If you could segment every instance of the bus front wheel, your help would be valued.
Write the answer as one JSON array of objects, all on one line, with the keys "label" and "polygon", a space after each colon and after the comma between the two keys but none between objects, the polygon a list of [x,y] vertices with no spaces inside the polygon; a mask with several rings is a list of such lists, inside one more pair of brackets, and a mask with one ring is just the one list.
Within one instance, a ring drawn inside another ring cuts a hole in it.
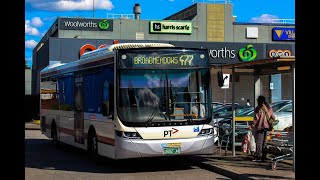
[{"label": "bus front wheel", "polygon": [[90,148],[88,148],[90,160],[91,158],[96,164],[100,164],[100,158],[101,158],[98,153],[98,145],[96,133],[91,133],[90,140],[89,138],[88,146]]}]

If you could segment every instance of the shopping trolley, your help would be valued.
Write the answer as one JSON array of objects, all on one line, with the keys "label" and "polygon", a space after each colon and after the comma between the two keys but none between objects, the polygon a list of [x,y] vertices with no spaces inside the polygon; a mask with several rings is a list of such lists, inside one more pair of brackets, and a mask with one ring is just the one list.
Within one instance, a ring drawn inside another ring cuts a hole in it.
[{"label": "shopping trolley", "polygon": [[277,162],[285,160],[293,159],[293,132],[292,130],[290,131],[279,131],[269,132],[268,135],[270,136],[270,140],[267,143],[267,152],[270,153],[278,155],[271,159],[270,165],[269,163],[269,168],[273,170],[276,170]]},{"label": "shopping trolley", "polygon": [[[232,126],[230,124],[224,123],[223,124],[217,125],[218,137],[218,147],[217,152],[220,156],[222,152],[222,150],[224,150],[224,154],[226,157],[228,149],[232,144]],[[235,133],[235,136],[237,136],[237,133]]]}]

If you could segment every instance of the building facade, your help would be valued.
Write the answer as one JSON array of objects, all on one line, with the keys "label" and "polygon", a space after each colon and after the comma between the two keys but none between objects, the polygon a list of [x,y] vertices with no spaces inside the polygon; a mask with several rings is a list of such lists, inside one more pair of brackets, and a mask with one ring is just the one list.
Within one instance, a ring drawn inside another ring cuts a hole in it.
[{"label": "building facade", "polygon": [[[79,60],[79,51],[82,46],[86,44],[90,44],[97,48],[101,45],[106,44],[112,44],[114,39],[120,42],[163,42],[183,47],[206,48],[209,52],[211,65],[227,64],[243,61],[240,55],[243,50],[257,51],[254,60],[270,58],[278,56],[295,56],[295,25],[291,24],[275,23],[271,24],[251,23],[242,23],[236,22],[236,18],[233,14],[233,9],[232,4],[218,4],[196,3],[162,20],[123,19],[83,18],[58,17],[53,24],[33,50],[32,81],[32,94],[39,95],[39,72],[51,62],[57,61],[64,63]],[[282,99],[290,99],[291,95],[287,88],[290,87],[290,75],[282,74],[268,76],[261,77],[262,87],[270,98],[270,101],[276,101]],[[254,80],[252,75],[252,71],[238,72],[235,76],[235,86],[237,86],[236,97],[236,101],[240,103],[245,103],[247,98],[253,102]],[[214,101],[231,101],[231,87],[227,89],[218,88],[216,76],[217,70],[212,68],[211,74],[213,97]]]}]

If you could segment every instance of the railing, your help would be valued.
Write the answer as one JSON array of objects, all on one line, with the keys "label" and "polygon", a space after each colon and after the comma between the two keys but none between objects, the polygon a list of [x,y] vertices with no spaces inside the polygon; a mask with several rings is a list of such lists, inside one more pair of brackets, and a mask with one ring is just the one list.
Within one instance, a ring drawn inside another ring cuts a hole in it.
[{"label": "railing", "polygon": [[295,24],[295,19],[272,19],[272,23],[276,23],[287,24]]},{"label": "railing", "polygon": [[133,14],[119,14],[107,13],[107,19],[134,19],[135,17],[135,15]]},{"label": "railing", "polygon": [[192,0],[192,2],[193,4],[198,3],[206,3],[221,4],[231,4],[232,3],[231,0]]}]

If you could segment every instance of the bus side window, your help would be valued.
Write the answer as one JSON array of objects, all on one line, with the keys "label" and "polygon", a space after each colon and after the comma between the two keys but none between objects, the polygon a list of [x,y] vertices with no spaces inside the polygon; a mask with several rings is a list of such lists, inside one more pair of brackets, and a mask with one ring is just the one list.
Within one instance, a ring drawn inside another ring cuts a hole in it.
[{"label": "bus side window", "polygon": [[106,81],[103,83],[103,87],[102,102],[101,106],[102,114],[103,116],[107,116],[109,113],[109,85],[108,81]]},{"label": "bus side window", "polygon": [[102,111],[102,115],[105,116],[111,116],[112,120],[113,119],[114,103],[113,83],[109,83],[108,81],[105,81],[103,85],[102,108],[101,106]]}]

